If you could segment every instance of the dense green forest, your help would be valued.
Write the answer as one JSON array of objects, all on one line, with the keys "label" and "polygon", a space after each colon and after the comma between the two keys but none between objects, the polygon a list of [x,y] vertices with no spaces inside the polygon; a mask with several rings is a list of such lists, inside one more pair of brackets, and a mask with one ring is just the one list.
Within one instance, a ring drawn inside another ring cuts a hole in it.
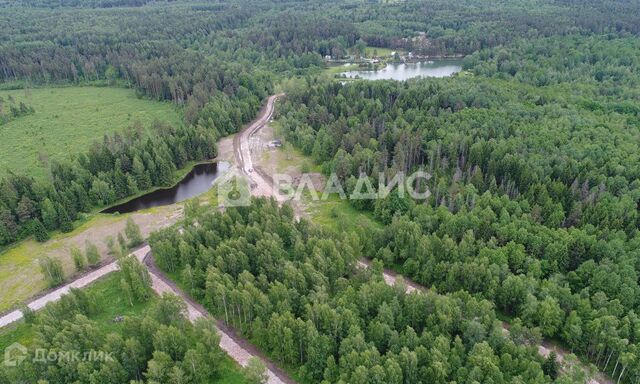
[{"label": "dense green forest", "polygon": [[293,87],[280,113],[287,138],[322,165],[325,173],[335,172],[350,191],[356,185],[355,178],[364,173],[375,187],[380,172],[391,174],[424,169],[433,176],[427,185],[432,194],[426,203],[399,198],[394,194],[382,200],[351,200],[357,208],[371,211],[387,227],[369,238],[377,244],[370,256],[441,292],[465,291],[494,302],[503,313],[520,318],[525,325],[539,328],[543,336],[558,339],[617,378],[623,375],[632,382],[640,373],[637,357],[639,293],[640,199],[640,99],[638,93],[638,39],[629,37],[572,35],[539,39],[534,43],[519,39],[510,46],[479,51],[465,59],[466,74],[443,80],[416,80],[403,83],[389,81],[340,84],[309,79],[305,87]]},{"label": "dense green forest", "polygon": [[[184,108],[184,128],[163,131],[162,143],[155,145],[163,154],[141,148],[148,145],[134,135],[123,151],[117,137],[107,138],[90,153],[69,160],[70,164],[52,164],[50,183],[37,183],[20,175],[11,176],[0,183],[3,194],[0,204],[0,244],[8,244],[42,228],[67,230],[77,214],[155,186],[166,185],[168,172],[190,161],[209,158],[213,150],[192,149],[194,136],[203,144],[235,131],[254,116],[262,100],[273,91],[273,84],[278,78],[317,72],[323,65],[322,56],[340,58],[362,50],[365,45],[396,48],[434,55],[463,55],[485,48],[508,44],[528,49],[520,40],[559,35],[568,40],[567,35],[610,34],[617,36],[637,33],[638,3],[619,0],[606,7],[596,1],[576,2],[542,2],[534,13],[526,1],[509,1],[496,9],[485,0],[475,0],[468,4],[436,0],[424,2],[382,3],[348,1],[328,3],[316,1],[290,2],[252,1],[199,3],[187,1],[130,1],[112,0],[80,1],[22,0],[0,4],[0,66],[0,80],[4,87],[14,87],[76,84],[107,84],[134,87],[141,97],[172,101]],[[586,97],[582,104],[590,109],[615,108],[633,111],[632,104],[604,100],[600,104]],[[497,72],[512,75],[518,63],[498,53]],[[489,61],[477,53],[468,62],[485,77],[491,70]],[[101,151],[105,160],[98,169],[81,158]],[[553,81],[552,76],[529,68],[530,80]],[[596,69],[604,80],[625,74],[611,72],[605,67]],[[70,203],[70,194],[79,185],[89,197],[78,196]],[[191,144],[172,148],[173,143],[192,140]],[[29,112],[26,106],[15,110],[19,114]],[[626,66],[623,56],[616,52],[622,61],[617,65]],[[172,153],[161,148],[170,146]]]},{"label": "dense green forest", "polygon": [[[180,277],[182,285],[213,313],[235,327],[278,361],[296,370],[301,382],[316,383],[421,383],[476,382],[547,383],[557,376],[557,367],[538,356],[535,347],[515,342],[504,334],[491,303],[462,291],[449,295],[415,292],[407,295],[402,286],[390,287],[382,279],[379,265],[368,271],[357,269],[356,262],[362,255],[373,251],[380,245],[369,242],[369,233],[345,232],[340,235],[331,233],[304,220],[297,222],[293,220],[293,211],[287,206],[279,208],[274,200],[254,200],[250,207],[228,208],[224,214],[205,209],[183,226],[156,232],[150,239],[155,259],[164,270]],[[575,376],[565,375],[559,382],[574,382],[580,379],[580,371]],[[517,334],[528,334],[528,330],[522,329]]]},{"label": "dense green forest", "polygon": [[[84,153],[77,154],[65,162],[51,162],[49,182],[41,182],[22,175],[11,175],[0,181],[0,246],[32,234],[39,234],[38,240],[46,240],[46,230],[60,229],[68,232],[79,214],[156,186],[165,186],[173,182],[174,172],[190,162],[214,158],[217,138],[234,132],[256,114],[263,98],[271,93],[271,82],[268,75],[254,72],[249,75],[242,64],[217,62],[184,47],[173,39],[172,31],[179,30],[186,35],[207,24],[207,29],[213,31],[232,26],[242,16],[230,10],[218,13],[200,12],[203,19],[199,23],[188,14],[171,18],[177,25],[170,27],[161,8],[132,13],[124,10],[102,13],[88,10],[84,13],[65,8],[43,11],[26,8],[16,8],[0,14],[2,29],[15,31],[0,42],[0,80],[22,86],[26,80],[30,86],[74,83],[123,84],[135,87],[142,97],[173,101],[180,105],[184,104],[184,126],[171,127],[159,121],[153,128],[153,138],[142,134],[142,126],[121,127],[123,133],[103,138]],[[86,33],[94,24],[104,25],[104,29]],[[34,27],[28,31],[16,27],[27,23]],[[11,115],[20,114],[24,108],[11,108]],[[194,30],[183,30],[188,26]]]},{"label": "dense green forest", "polygon": [[[640,375],[640,293],[640,3],[633,0],[525,0],[325,1],[0,0],[0,89],[75,85],[112,86],[134,88],[138,97],[171,102],[181,111],[182,124],[153,123],[147,136],[140,125],[124,126],[64,161],[51,161],[47,181],[13,173],[0,180],[0,247],[30,236],[44,242],[53,230],[71,231],[81,215],[150,189],[173,183],[176,171],[193,162],[215,157],[218,138],[234,133],[254,117],[265,99],[286,83],[286,95],[276,114],[285,138],[321,166],[325,174],[335,173],[351,193],[362,174],[376,186],[379,176],[423,170],[431,174],[428,201],[416,201],[394,195],[378,200],[351,200],[350,204],[378,220],[382,229],[362,226],[334,233],[303,220],[296,223],[290,207],[278,208],[273,201],[256,200],[251,207],[209,213],[205,207],[181,227],[163,230],[149,239],[159,266],[181,282],[197,300],[293,372],[301,382],[352,383],[512,383],[585,382],[581,369],[560,375],[553,357],[545,361],[534,349],[541,338],[555,339],[621,383],[638,383]],[[180,318],[165,319],[152,311],[143,319],[126,319],[125,333],[110,336],[91,323],[91,300],[78,291],[42,315],[42,344],[53,348],[74,337],[90,346],[114,349],[140,348],[137,360],[115,366],[25,366],[24,381],[45,377],[51,382],[125,382],[131,380],[170,382],[169,374],[188,375],[187,358],[220,354],[210,324],[192,326]],[[325,75],[326,61],[358,56],[368,47],[400,50],[426,56],[464,56],[464,70],[451,78],[342,83]],[[387,287],[380,276],[382,265],[399,271],[432,290],[407,295],[401,287]],[[29,105],[0,99],[0,124],[34,112]],[[368,272],[355,267],[360,256],[378,260]],[[497,317],[510,319],[511,333],[505,335]],[[155,353],[168,336],[181,341]],[[159,376],[143,375],[151,366]],[[210,377],[188,380],[205,383]]]}]

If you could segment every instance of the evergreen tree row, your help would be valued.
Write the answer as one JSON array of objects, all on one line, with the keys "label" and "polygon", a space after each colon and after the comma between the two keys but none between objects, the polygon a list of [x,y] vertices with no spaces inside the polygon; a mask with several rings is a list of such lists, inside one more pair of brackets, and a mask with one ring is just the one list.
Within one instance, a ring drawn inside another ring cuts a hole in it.
[{"label": "evergreen tree row", "polygon": [[73,222],[81,213],[110,204],[118,200],[156,186],[168,186],[174,181],[174,171],[185,166],[188,162],[212,159],[216,154],[216,135],[204,128],[173,127],[156,121],[148,130],[154,134],[149,134],[140,127],[133,127],[122,135],[105,136],[101,143],[95,143],[89,151],[80,155],[73,161],[62,163],[52,163],[50,167],[51,181],[37,181],[28,177],[11,174],[0,181],[0,244],[5,245],[32,233],[40,241],[47,240],[47,231],[55,230],[70,231],[73,227]]}]

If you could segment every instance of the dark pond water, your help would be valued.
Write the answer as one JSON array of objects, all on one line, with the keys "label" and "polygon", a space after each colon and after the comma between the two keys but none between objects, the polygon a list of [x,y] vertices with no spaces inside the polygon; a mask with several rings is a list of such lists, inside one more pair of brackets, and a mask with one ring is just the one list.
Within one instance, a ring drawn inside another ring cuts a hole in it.
[{"label": "dark pond water", "polygon": [[462,70],[462,59],[440,59],[437,60],[413,63],[398,63],[390,64],[379,70],[364,70],[345,72],[346,77],[353,78],[357,77],[363,79],[369,80],[392,79],[401,81],[417,77],[447,77]]},{"label": "dark pond water", "polygon": [[177,184],[171,188],[159,189],[126,202],[103,210],[102,213],[128,213],[153,207],[167,205],[183,201],[196,196],[210,189],[214,180],[227,171],[230,163],[224,162],[217,163],[205,163],[195,165],[191,171]]}]

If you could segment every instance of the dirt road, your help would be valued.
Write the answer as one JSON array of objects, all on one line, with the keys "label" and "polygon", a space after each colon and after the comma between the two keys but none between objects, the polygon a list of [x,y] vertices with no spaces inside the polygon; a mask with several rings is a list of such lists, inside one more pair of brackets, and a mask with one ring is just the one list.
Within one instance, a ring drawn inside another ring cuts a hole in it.
[{"label": "dirt road", "polygon": [[[290,384],[295,383],[287,375],[267,358],[260,353],[255,347],[237,335],[232,329],[217,321],[216,326],[221,337],[220,346],[229,356],[242,366],[246,366],[250,358],[254,356],[261,358],[267,367],[268,384]],[[148,266],[152,282],[152,287],[157,294],[170,293],[175,294],[183,298],[187,305],[187,316],[192,321],[204,317],[210,317],[207,311],[184,293],[159,270],[155,265],[152,257],[148,257],[152,251],[148,245],[144,245],[131,253],[141,262]],[[112,262],[29,303],[28,307],[35,311],[42,309],[46,304],[57,301],[64,295],[69,293],[72,288],[82,288],[119,269],[117,262]],[[0,319],[0,328],[19,320],[24,316],[17,310],[7,314]]]},{"label": "dirt road", "polygon": [[[274,103],[281,95],[274,95],[269,98],[259,117],[245,129],[234,137],[234,153],[237,165],[252,183],[252,195],[269,197],[274,195],[270,176],[266,174],[262,170],[254,168],[249,147],[249,139],[269,121],[274,111]],[[246,365],[250,357],[255,356],[262,359],[268,367],[269,384],[294,383],[289,377],[272,362],[258,351],[255,347],[240,337],[230,328],[218,320],[217,326],[221,336],[221,348],[242,366]],[[151,249],[146,245],[133,253],[141,262],[145,262],[149,268],[152,279],[154,290],[160,294],[166,292],[171,292],[182,297],[187,304],[189,319],[194,320],[200,317],[208,317],[206,310],[181,291],[155,267],[151,258],[146,258]],[[36,310],[40,309],[50,302],[57,300],[72,288],[81,288],[117,269],[117,264],[113,262],[39,298],[28,304],[30,308]],[[559,362],[564,362],[569,352],[544,341],[538,348],[538,352],[543,356],[548,356],[552,350],[556,352]],[[14,311],[0,317],[0,327],[4,327],[22,318],[22,312]],[[383,277],[386,283],[392,286],[401,276],[390,270],[384,270]],[[408,293],[427,289],[407,279],[403,279]],[[600,374],[595,378],[590,380],[588,384],[610,384],[614,382]],[[370,265],[370,261],[362,258],[358,263],[360,267],[366,268]],[[508,324],[504,323],[503,327],[508,333]]]},{"label": "dirt road", "polygon": [[[291,384],[296,383],[289,376],[253,345],[237,334],[235,330],[225,324],[220,320],[216,320],[216,327],[221,337],[220,346],[226,353],[242,366],[246,366],[250,358],[255,356],[263,361],[267,368],[268,383],[273,384]],[[146,265],[150,273],[152,280],[153,289],[159,294],[168,292],[177,295],[183,299],[187,305],[188,315],[190,320],[194,321],[199,318],[212,318],[207,310],[179,288],[175,283],[165,276],[163,272],[157,267],[149,249],[147,246],[146,251],[140,260]]]},{"label": "dirt road", "polygon": [[[260,129],[264,127],[271,117],[274,109],[274,102],[283,95],[281,94],[270,97],[266,106],[266,111],[262,113],[263,118],[257,119],[249,126],[234,138],[234,150],[238,166],[243,170],[252,183],[252,196],[274,196],[272,178],[260,167],[254,166],[249,148],[249,141],[252,135],[256,134]],[[549,356],[552,351],[556,353],[557,361],[562,364],[566,363],[566,358],[570,353],[558,346],[544,340],[538,347],[538,353],[545,358]],[[598,373],[595,378],[589,379],[588,384],[613,384],[613,381],[601,373]],[[385,269],[383,275],[385,282],[390,285],[394,285],[396,281],[400,276],[391,270]],[[409,280],[403,278],[407,293],[415,291],[424,291],[427,289]],[[369,267],[370,261],[363,258],[357,263],[361,267]],[[508,324],[503,322],[502,326],[505,332],[508,332]],[[583,367],[587,373],[587,367]]]},{"label": "dirt road", "polygon": [[[406,293],[419,292],[424,292],[429,290],[409,279],[407,279],[393,271],[388,269],[383,269],[383,278],[386,284],[391,286],[395,285],[400,279],[406,287]],[[549,356],[552,351],[556,353],[557,361],[563,365],[566,361],[566,357],[571,353],[556,345],[543,341],[538,347],[538,353],[545,358]],[[601,373],[599,373],[593,378],[589,379],[588,384],[613,384],[613,380],[606,377]],[[372,262],[364,257],[358,261],[358,266],[362,268],[369,268]],[[503,321],[501,325],[505,333],[509,333],[509,324]],[[587,372],[585,367],[585,372]]]},{"label": "dirt road", "polygon": [[271,197],[278,198],[273,192],[271,180],[264,177],[263,173],[254,167],[249,144],[250,138],[270,120],[274,112],[274,105],[278,98],[282,97],[285,94],[277,94],[269,97],[258,118],[234,137],[234,152],[237,166],[247,178],[251,187],[251,192],[253,196]]},{"label": "dirt road", "polygon": [[[83,275],[77,279],[62,286],[28,303],[27,306],[32,310],[37,311],[43,308],[49,303],[57,301],[64,295],[68,294],[72,288],[82,288],[87,286],[101,278],[119,269],[119,267],[116,261],[113,261],[97,269]],[[15,310],[0,317],[0,328],[4,327],[16,321],[20,320],[23,316],[21,310]],[[142,262],[145,256],[150,250],[149,245],[144,245],[131,253]]]},{"label": "dirt road", "polygon": [[[294,384],[295,382],[282,370],[250,343],[241,337],[230,327],[217,319],[216,326],[221,337],[220,346],[230,357],[243,367],[247,365],[251,357],[256,357],[263,361],[267,368],[268,384]],[[254,189],[253,193],[263,192],[265,196],[271,196],[271,183],[268,183],[254,172],[247,140],[270,119],[273,114],[275,100],[282,95],[274,95],[269,98],[266,105],[262,110],[258,118],[234,138],[234,146],[236,158],[238,164],[249,179],[256,183],[259,189]],[[152,257],[147,257],[152,253],[149,245],[144,245],[131,254],[148,267],[152,281],[152,287],[157,294],[170,293],[176,294],[184,300],[187,305],[187,316],[192,321],[204,317],[211,317],[209,313],[200,305],[183,292],[157,268]],[[73,281],[47,293],[27,304],[28,307],[35,311],[42,309],[47,304],[58,300],[64,295],[69,293],[72,288],[82,288],[119,269],[117,262],[114,261],[84,275]],[[0,328],[7,326],[23,318],[22,311],[15,310],[0,317]]]}]

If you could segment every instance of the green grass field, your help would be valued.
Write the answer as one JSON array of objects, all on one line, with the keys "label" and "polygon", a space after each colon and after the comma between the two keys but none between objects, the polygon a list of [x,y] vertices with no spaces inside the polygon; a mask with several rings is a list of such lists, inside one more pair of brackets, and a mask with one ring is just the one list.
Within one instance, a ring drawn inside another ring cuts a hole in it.
[{"label": "green grass field", "polygon": [[323,72],[330,75],[333,75],[349,71],[357,70],[358,69],[358,65],[356,64],[352,64],[348,63],[350,64],[342,64],[330,66],[327,67]]},{"label": "green grass field", "polygon": [[[156,297],[154,296],[149,302],[130,306],[123,295],[119,285],[120,281],[119,273],[115,272],[94,283],[85,290],[97,294],[99,313],[91,318],[108,331],[117,333],[122,326],[122,323],[117,323],[112,320],[118,315],[129,316],[139,316],[152,305]],[[28,324],[24,322],[20,322],[0,330],[0,352],[13,343],[18,342],[28,347],[32,345],[37,335],[37,326]],[[220,378],[210,384],[243,384],[247,382],[242,375],[240,368],[235,362],[225,355],[219,363],[220,373]]]},{"label": "green grass field", "polygon": [[309,208],[309,213],[315,223],[328,227],[338,232],[348,231],[358,227],[380,228],[383,226],[376,221],[371,213],[359,211],[346,200],[342,200],[336,195],[332,195],[326,200],[311,201],[311,199],[305,201]]},{"label": "green grass field", "polygon": [[76,272],[70,254],[70,249],[73,245],[83,250],[85,246],[85,239],[92,241],[98,248],[104,258],[107,254],[107,248],[104,241],[107,236],[117,236],[118,232],[123,230],[127,218],[132,217],[141,227],[145,236],[152,230],[157,229],[167,218],[176,212],[177,205],[161,207],[156,207],[130,214],[122,215],[91,214],[70,233],[55,232],[50,240],[44,243],[40,243],[31,238],[26,239],[0,251],[0,312],[6,311],[36,295],[46,289],[47,285],[42,274],[38,261],[42,256],[48,256],[59,260],[62,264],[67,279],[72,279],[72,275]]},{"label": "green grass field", "polygon": [[[39,243],[32,239],[26,239],[0,252],[0,289],[3,293],[0,297],[0,312],[8,310],[20,303],[46,289],[47,285],[42,275],[38,262],[39,258],[47,255],[61,260],[66,275],[68,276],[74,273],[72,260],[64,244],[64,240],[76,236],[91,227],[100,228],[112,228],[115,223],[125,219],[115,216],[100,215],[91,218],[82,224],[72,232],[67,234],[57,233],[47,243]],[[93,240],[98,246],[103,240],[99,238]],[[83,247],[82,242],[78,246]]]},{"label": "green grass field", "polygon": [[44,165],[45,161],[67,159],[72,155],[87,150],[94,140],[101,140],[104,134],[120,131],[131,125],[137,120],[146,126],[155,119],[179,125],[182,114],[170,103],[153,101],[137,98],[134,91],[130,89],[103,87],[64,87],[62,88],[43,88],[24,90],[0,91],[0,96],[7,99],[10,94],[15,100],[24,102],[35,109],[35,113],[15,119],[0,127],[0,177],[9,170],[19,174],[26,174],[39,178],[47,177],[47,169]]},{"label": "green grass field", "polygon": [[391,53],[398,50],[388,48],[384,48],[368,46],[365,49],[365,53],[366,57],[384,57],[391,56]]}]

